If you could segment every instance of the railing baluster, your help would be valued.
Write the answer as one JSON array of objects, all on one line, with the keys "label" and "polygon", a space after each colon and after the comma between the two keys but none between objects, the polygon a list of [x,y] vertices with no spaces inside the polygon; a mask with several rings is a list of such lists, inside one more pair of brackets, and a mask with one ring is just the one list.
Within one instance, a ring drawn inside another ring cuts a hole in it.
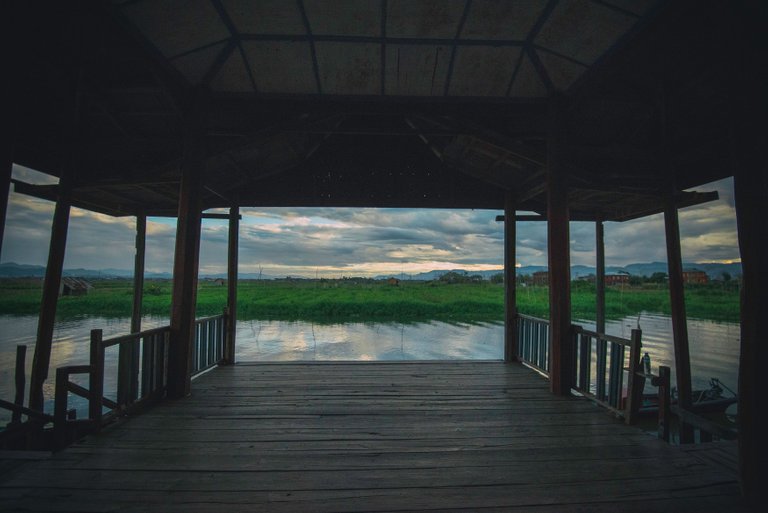
[{"label": "railing baluster", "polygon": [[591,356],[591,338],[587,334],[581,333],[579,337],[580,346],[579,344],[579,388],[586,392],[590,392]]}]

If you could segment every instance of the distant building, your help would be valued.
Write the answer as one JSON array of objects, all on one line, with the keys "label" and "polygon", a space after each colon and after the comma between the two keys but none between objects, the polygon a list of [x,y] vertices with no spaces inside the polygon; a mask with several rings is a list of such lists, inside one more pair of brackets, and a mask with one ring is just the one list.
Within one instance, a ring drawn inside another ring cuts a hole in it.
[{"label": "distant building", "polygon": [[394,286],[399,286],[400,282],[400,280],[396,278],[392,277],[389,277],[387,281],[388,284]]},{"label": "distant building", "polygon": [[548,286],[548,271],[538,271],[533,273],[533,284],[537,286]]},{"label": "distant building", "polygon": [[682,274],[683,274],[683,282],[686,284],[705,284],[709,282],[708,275],[703,271],[695,269],[690,270],[684,270]]},{"label": "distant building", "polygon": [[605,274],[605,285],[608,286],[626,284],[628,284],[630,280],[630,276],[628,273],[624,273],[618,272],[620,273]]},{"label": "distant building", "polygon": [[221,278],[217,278],[213,280],[213,281],[215,285],[223,286],[226,285],[226,280]]},{"label": "distant building", "polygon": [[81,278],[67,277],[63,277],[60,284],[59,291],[59,296],[78,296],[87,295],[89,291],[93,286],[87,281]]}]

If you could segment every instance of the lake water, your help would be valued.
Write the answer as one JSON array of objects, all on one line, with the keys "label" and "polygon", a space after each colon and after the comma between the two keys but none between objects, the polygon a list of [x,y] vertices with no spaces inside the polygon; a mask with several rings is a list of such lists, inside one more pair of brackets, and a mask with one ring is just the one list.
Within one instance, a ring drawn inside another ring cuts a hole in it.
[{"label": "lake water", "polygon": [[[390,360],[501,359],[503,355],[503,325],[499,323],[480,323],[474,324],[435,322],[411,323],[351,323],[326,325],[300,321],[294,322],[251,320],[238,322],[236,360],[241,361],[330,360]],[[688,320],[693,388],[707,388],[710,377],[716,377],[735,392],[737,386],[740,330],[738,324],[696,320]],[[90,329],[102,328],[105,338],[128,333],[130,319],[111,319],[96,317],[84,317],[60,322],[56,326],[48,381],[45,388],[46,410],[52,411],[54,369],[58,366],[88,364]],[[33,357],[37,322],[37,316],[0,316],[0,398],[12,400],[14,392],[14,368],[16,345],[27,344],[27,383]],[[674,357],[671,336],[671,318],[664,316],[644,314],[606,323],[606,332],[628,338],[631,330],[639,323],[643,333],[643,350],[650,354],[654,372],[660,364],[670,366],[674,370]],[[105,394],[111,396],[115,386],[113,370],[117,352],[107,350]],[[148,317],[143,320],[143,329],[167,325],[168,318]],[[0,409],[0,425],[10,420],[10,413]],[[588,329],[595,329],[589,321],[578,321]],[[74,401],[79,411],[84,409],[84,405]]]}]

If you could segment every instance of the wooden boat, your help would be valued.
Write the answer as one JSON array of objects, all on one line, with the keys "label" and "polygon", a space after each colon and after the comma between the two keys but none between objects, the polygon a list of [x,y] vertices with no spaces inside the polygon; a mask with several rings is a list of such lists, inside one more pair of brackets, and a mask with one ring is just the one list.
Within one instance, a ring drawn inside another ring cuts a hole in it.
[{"label": "wooden boat", "polygon": [[[692,391],[692,410],[698,413],[724,413],[727,408],[738,401],[738,396],[728,389],[732,395],[724,395],[724,388],[727,388],[716,378],[710,378],[710,389]],[[658,411],[658,394],[643,394],[643,400],[639,410],[639,414],[656,414]],[[671,400],[672,404],[677,404],[677,398],[676,389],[672,389],[672,396]]]}]

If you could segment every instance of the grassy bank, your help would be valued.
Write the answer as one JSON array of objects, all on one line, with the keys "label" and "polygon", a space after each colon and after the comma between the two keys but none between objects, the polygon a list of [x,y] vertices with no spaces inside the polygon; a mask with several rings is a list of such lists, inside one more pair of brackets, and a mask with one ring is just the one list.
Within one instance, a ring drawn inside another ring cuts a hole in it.
[{"label": "grassy bank", "polygon": [[[357,282],[350,280],[332,281],[243,281],[238,284],[238,318],[255,319],[336,321],[353,320],[426,320],[489,321],[503,319],[503,286],[486,282],[462,284],[402,282],[398,287],[381,282]],[[103,280],[94,283],[94,287],[87,296],[59,298],[57,313],[62,318],[84,315],[115,317],[130,316],[132,300],[132,283],[128,280]],[[739,322],[739,292],[714,285],[692,287],[686,290],[688,317],[721,321]],[[608,318],[619,318],[644,311],[669,314],[669,294],[665,287],[651,288],[647,287],[623,288],[609,287],[606,293],[606,311]],[[31,315],[39,312],[42,280],[22,280],[0,279],[0,314]],[[162,280],[148,280],[145,285],[144,314],[167,315],[170,309],[171,282]],[[201,280],[198,295],[198,315],[213,315],[221,312],[226,303],[226,287]],[[543,317],[548,317],[548,290],[541,287],[518,288],[518,309],[522,313]],[[594,288],[580,284],[572,289],[572,310],[574,318],[593,319],[595,307]]]}]

